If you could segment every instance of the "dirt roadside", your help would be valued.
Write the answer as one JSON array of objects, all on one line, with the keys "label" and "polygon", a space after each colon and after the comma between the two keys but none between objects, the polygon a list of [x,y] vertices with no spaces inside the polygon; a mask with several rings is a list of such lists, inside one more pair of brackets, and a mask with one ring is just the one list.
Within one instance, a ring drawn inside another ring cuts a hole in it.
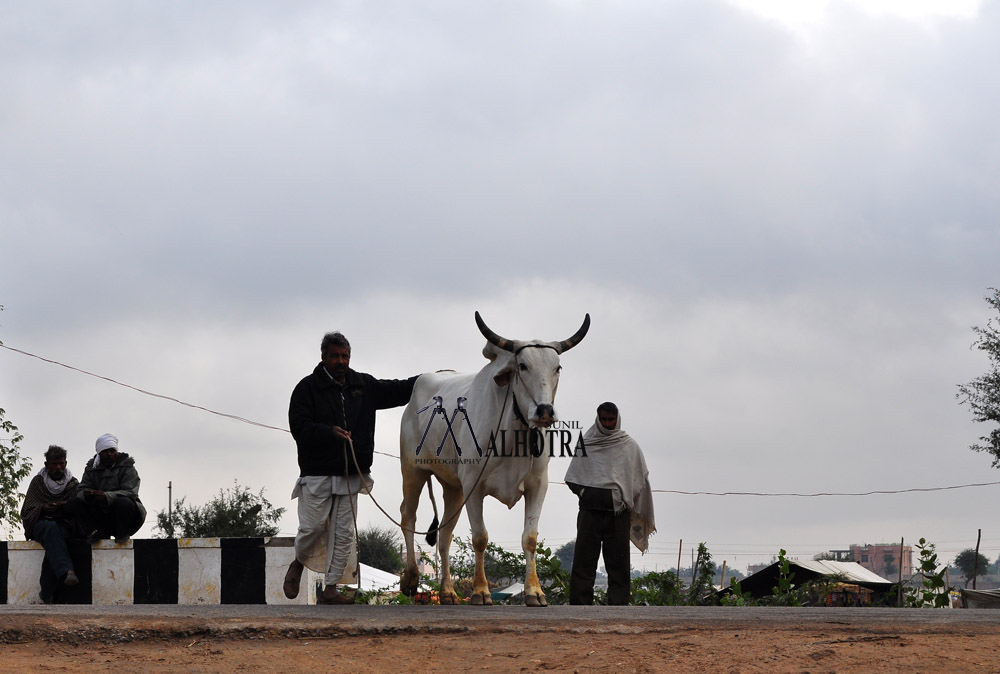
[{"label": "dirt roadside", "polygon": [[470,611],[468,607],[421,609],[414,607],[317,607],[293,611],[208,607],[161,607],[160,611],[130,607],[64,607],[67,611],[10,611],[0,606],[0,649],[3,672],[243,672],[478,671],[507,672],[562,671],[595,672],[838,672],[902,671],[927,673],[1000,671],[994,656],[1000,649],[1000,611],[841,611],[792,609],[780,612],[703,611],[603,610],[599,607],[551,607],[542,613],[519,610]]}]

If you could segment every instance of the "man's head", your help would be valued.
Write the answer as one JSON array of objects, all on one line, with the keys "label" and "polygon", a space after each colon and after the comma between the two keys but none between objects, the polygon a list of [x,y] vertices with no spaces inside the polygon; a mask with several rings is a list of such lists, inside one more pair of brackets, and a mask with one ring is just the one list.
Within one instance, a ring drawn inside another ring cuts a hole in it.
[{"label": "man's head", "polygon": [[610,430],[614,430],[617,425],[619,412],[617,406],[611,402],[603,402],[597,409],[598,420],[605,429]]},{"label": "man's head", "polygon": [[102,466],[110,467],[115,463],[118,453],[118,438],[112,434],[108,433],[99,437],[96,442],[95,448],[100,457],[100,462]]},{"label": "man's head", "polygon": [[56,445],[50,445],[45,454],[45,468],[47,472],[52,479],[57,481],[62,479],[65,475],[67,463],[67,453],[65,449]]},{"label": "man's head", "polygon": [[335,380],[342,382],[349,367],[351,352],[350,342],[339,332],[332,332],[325,335],[321,344],[321,350],[322,362],[327,371]]}]

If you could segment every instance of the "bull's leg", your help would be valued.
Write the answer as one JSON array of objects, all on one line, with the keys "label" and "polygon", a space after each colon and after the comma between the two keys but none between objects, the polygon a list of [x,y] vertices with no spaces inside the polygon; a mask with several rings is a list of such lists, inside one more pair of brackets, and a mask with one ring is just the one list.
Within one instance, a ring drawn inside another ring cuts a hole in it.
[{"label": "bull's leg", "polygon": [[423,472],[403,465],[403,500],[400,507],[401,518],[400,522],[405,544],[405,569],[400,582],[400,589],[403,594],[411,597],[416,594],[419,584],[419,573],[415,554],[414,539],[417,509],[422,491],[428,477]]},{"label": "bull's leg", "polygon": [[489,584],[485,574],[485,552],[488,542],[488,535],[483,518],[483,498],[481,494],[473,494],[466,503],[466,510],[469,516],[473,546],[475,553],[475,569],[473,593],[470,598],[470,605],[492,605]]},{"label": "bull's leg", "polygon": [[439,532],[438,548],[440,556],[441,570],[441,578],[440,601],[441,605],[454,605],[459,603],[459,599],[454,587],[449,568],[449,553],[454,529],[457,523],[463,499],[463,493],[461,487],[450,486],[442,484],[443,490],[444,514]]},{"label": "bull's leg", "polygon": [[539,476],[530,476],[525,481],[525,511],[524,528],[522,536],[522,546],[526,563],[526,572],[524,586],[524,605],[529,606],[547,606],[547,602],[538,578],[536,566],[536,554],[538,534],[537,529],[541,511],[548,485],[546,468]]}]

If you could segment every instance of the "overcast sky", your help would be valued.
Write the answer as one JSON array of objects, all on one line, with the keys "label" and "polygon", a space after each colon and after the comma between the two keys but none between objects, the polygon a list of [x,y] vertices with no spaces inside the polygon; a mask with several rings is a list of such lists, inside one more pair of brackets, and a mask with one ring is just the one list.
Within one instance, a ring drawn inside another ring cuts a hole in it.
[{"label": "overcast sky", "polygon": [[[646,451],[659,531],[634,566],[667,569],[701,540],[732,569],[769,559],[782,547],[798,558],[859,543],[931,540],[947,560],[983,536],[982,553],[1000,555],[1000,532],[989,527],[1000,486],[859,497],[709,496],[669,492],[857,492],[927,488],[1000,481],[988,458],[967,448],[986,432],[955,399],[956,386],[985,372],[990,362],[971,348],[972,327],[988,321],[987,288],[998,285],[1000,152],[999,3],[994,1],[836,2],[514,0],[503,2],[0,3],[0,340],[12,347],[207,408],[285,429],[290,389],[317,364],[322,333],[339,328],[353,341],[352,367],[388,379],[444,368],[473,371],[485,364],[473,311],[511,339],[564,339],[591,313],[594,326],[582,344],[565,355],[556,411],[586,427],[603,399],[619,402],[624,427]],[[50,442],[65,446],[78,476],[100,434],[113,431],[137,462],[149,517],[139,536],[149,536],[172,480],[175,496],[200,505],[237,479],[287,509],[281,532],[294,534],[295,447],[290,435],[164,401],[0,348],[0,405],[25,436],[21,448],[39,466]],[[394,515],[400,501],[398,409],[379,416],[374,496]],[[554,548],[575,537],[575,496],[553,483],[543,511],[539,535]],[[493,542],[518,549],[523,509],[490,502],[486,520]],[[361,525],[390,523],[364,498]],[[569,460],[550,463],[550,481],[561,482]]]}]

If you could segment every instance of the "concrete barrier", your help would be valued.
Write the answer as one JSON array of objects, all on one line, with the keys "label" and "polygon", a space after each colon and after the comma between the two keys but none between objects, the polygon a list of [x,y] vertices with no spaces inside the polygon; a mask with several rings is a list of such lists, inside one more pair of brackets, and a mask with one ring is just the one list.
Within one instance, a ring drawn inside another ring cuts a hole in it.
[{"label": "concrete barrier", "polygon": [[[287,599],[281,591],[285,572],[293,557],[293,537],[268,538],[133,539],[123,545],[107,539],[93,545],[81,540],[69,540],[69,549],[80,583],[72,587],[59,586],[56,596],[57,603],[108,605],[146,604],[315,604],[318,574],[305,569],[299,596],[294,600]],[[41,545],[32,541],[13,541],[6,543],[0,559],[0,576],[6,584],[2,596],[6,604],[39,604],[39,578],[44,551]]]}]

